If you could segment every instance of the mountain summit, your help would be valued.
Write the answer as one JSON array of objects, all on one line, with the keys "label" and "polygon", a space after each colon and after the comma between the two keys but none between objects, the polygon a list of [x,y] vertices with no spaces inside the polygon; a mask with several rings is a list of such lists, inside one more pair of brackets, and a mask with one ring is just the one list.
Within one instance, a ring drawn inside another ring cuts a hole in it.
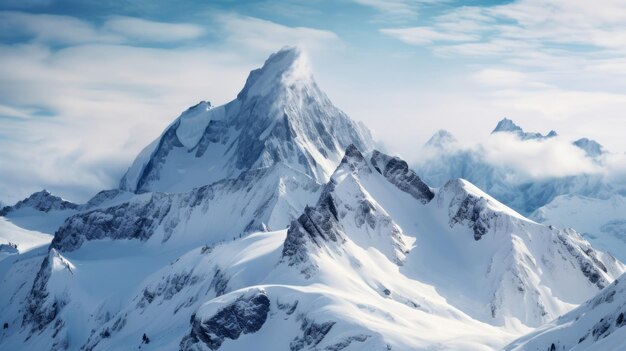
[{"label": "mountain summit", "polygon": [[139,155],[122,179],[120,188],[138,193],[151,191],[182,192],[223,179],[238,177],[244,171],[282,163],[312,178],[319,183],[325,182],[338,164],[346,147],[352,143],[364,150],[372,149],[373,142],[369,129],[353,121],[344,113],[332,104],[328,97],[318,87],[309,68],[308,60],[301,49],[289,47],[271,55],[261,68],[252,71],[236,99],[222,106],[212,107],[210,103],[202,102],[186,110],[165,130],[163,134]]},{"label": "mountain summit", "polygon": [[511,120],[507,118],[503,118],[503,119],[499,121],[495,128],[492,132],[492,134],[500,132],[505,132],[515,134],[523,140],[536,139],[538,140],[551,138],[557,136],[557,133],[552,129],[548,134],[544,135],[540,133],[536,132],[525,132],[521,127],[516,124]]},{"label": "mountain summit", "polygon": [[304,89],[311,85],[315,84],[308,58],[301,48],[297,47],[286,47],[270,56],[265,62],[262,68],[251,71],[244,87],[237,97],[241,101],[256,95],[265,96],[273,94],[273,90],[285,88]]}]

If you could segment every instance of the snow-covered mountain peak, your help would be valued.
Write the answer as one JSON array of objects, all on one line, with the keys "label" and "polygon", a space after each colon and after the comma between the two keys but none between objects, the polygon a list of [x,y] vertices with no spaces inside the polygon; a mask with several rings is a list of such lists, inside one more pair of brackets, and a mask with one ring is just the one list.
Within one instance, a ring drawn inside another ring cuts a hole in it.
[{"label": "snow-covered mountain peak", "polygon": [[339,173],[343,173],[343,171],[354,172],[362,172],[371,173],[371,169],[368,167],[367,162],[364,156],[360,151],[355,145],[351,144],[346,149],[344,156],[341,161],[338,167],[333,176],[334,177]]},{"label": "snow-covered mountain peak", "polygon": [[574,145],[585,151],[586,155],[589,157],[594,158],[606,153],[606,152],[601,144],[594,140],[586,138],[582,138],[573,142]]},{"label": "snow-covered mountain peak", "polygon": [[455,143],[458,141],[454,135],[450,132],[446,130],[442,129],[436,132],[424,145],[428,147],[439,148],[444,148],[444,147]]},{"label": "snow-covered mountain peak", "polygon": [[513,120],[506,118],[502,118],[504,119],[500,120],[495,128],[492,132],[492,133],[499,132],[523,132],[523,129],[512,121]]},{"label": "snow-covered mountain peak", "polygon": [[248,77],[244,87],[237,97],[240,101],[251,98],[257,95],[265,96],[271,94],[272,90],[278,87],[292,87],[301,88],[308,84],[313,84],[313,76],[307,56],[300,47],[286,47],[271,55],[265,62],[263,67],[252,71]]},{"label": "snow-covered mountain peak", "polygon": [[0,209],[0,216],[4,216],[14,211],[28,208],[43,212],[48,212],[52,210],[62,210],[75,209],[79,206],[52,194],[48,191],[46,189],[39,191],[32,194],[28,197],[18,202],[14,205],[5,207]]},{"label": "snow-covered mountain peak", "polygon": [[362,150],[368,151],[372,149],[373,141],[369,130],[361,124],[353,121],[334,105],[313,79],[306,56],[297,48],[286,48],[270,56],[261,69],[252,70],[244,87],[235,100],[221,106],[213,107],[208,103],[202,102],[186,111],[168,127],[158,139],[141,152],[120,183],[120,189],[136,192],[158,191],[169,192],[183,192],[224,179],[237,177],[241,172],[283,163],[311,177],[320,183],[326,182],[340,161],[346,146],[354,144]]},{"label": "snow-covered mountain peak", "polygon": [[510,119],[504,118],[500,120],[492,132],[492,134],[497,133],[503,132],[510,133],[516,135],[523,140],[535,139],[539,140],[544,139],[555,137],[558,135],[553,129],[545,135],[537,132],[526,132],[518,125]]}]

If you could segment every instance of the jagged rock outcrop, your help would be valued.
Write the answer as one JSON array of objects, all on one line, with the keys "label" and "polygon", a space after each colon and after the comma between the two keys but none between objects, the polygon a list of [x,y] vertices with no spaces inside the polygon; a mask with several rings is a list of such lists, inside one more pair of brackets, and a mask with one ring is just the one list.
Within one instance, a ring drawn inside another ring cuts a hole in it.
[{"label": "jagged rock outcrop", "polygon": [[302,272],[309,278],[315,271],[315,264],[308,259],[310,250],[326,249],[329,242],[340,244],[348,237],[362,246],[374,245],[396,263],[401,264],[409,250],[403,231],[368,192],[363,183],[373,178],[395,187],[423,204],[428,202],[434,195],[431,189],[424,184],[408,167],[405,162],[374,150],[369,160],[352,144],[346,150],[345,156],[323,191],[315,207],[307,207],[304,212],[289,228],[283,249],[283,258],[291,265],[300,266]]},{"label": "jagged rock outcrop", "polygon": [[264,291],[254,289],[237,297],[234,301],[230,301],[221,304],[217,303],[203,306],[192,319],[192,329],[190,334],[181,341],[181,350],[193,350],[196,344],[202,343],[212,350],[217,350],[226,339],[236,340],[243,334],[250,334],[259,331],[268,317],[270,309],[270,300]]},{"label": "jagged rock outcrop", "polygon": [[374,168],[385,177],[388,181],[396,186],[401,190],[409,194],[418,200],[425,204],[432,200],[434,196],[433,192],[417,175],[414,171],[409,168],[406,162],[397,157],[391,157],[376,150],[374,150],[371,157],[371,162]]},{"label": "jagged rock outcrop", "polygon": [[46,190],[42,190],[31,195],[25,199],[18,202],[12,206],[7,206],[0,209],[0,216],[5,216],[10,213],[22,209],[30,208],[42,212],[48,212],[52,210],[73,210],[78,209],[79,205],[72,203],[52,194]]}]

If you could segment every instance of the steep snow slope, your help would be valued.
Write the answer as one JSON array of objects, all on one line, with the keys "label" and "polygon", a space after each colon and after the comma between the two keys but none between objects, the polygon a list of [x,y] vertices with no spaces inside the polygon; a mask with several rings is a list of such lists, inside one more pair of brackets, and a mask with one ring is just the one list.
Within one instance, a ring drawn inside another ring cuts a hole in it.
[{"label": "steep snow slope", "polygon": [[12,223],[3,217],[0,217],[0,261],[11,255],[17,254],[21,252],[25,252],[37,247],[46,246],[52,241],[52,234],[22,228]]},{"label": "steep snow slope", "polygon": [[44,190],[33,194],[12,206],[6,206],[0,210],[0,261],[12,255],[22,254],[31,250],[46,246],[51,242],[54,233],[67,217],[75,213],[80,206],[66,201]]},{"label": "steep snow slope", "polygon": [[[368,162],[359,161],[351,175],[357,173],[358,181],[342,181],[359,189],[366,189],[365,197],[385,210],[363,212],[383,212],[393,224],[387,231],[394,240],[405,245],[397,244],[396,256],[392,257],[388,248],[386,257],[402,262],[402,249],[413,240],[415,246],[410,252],[402,269],[404,273],[421,281],[431,282],[453,304],[478,319],[503,326],[508,318],[516,318],[526,325],[535,326],[554,317],[591,296],[622,272],[624,267],[609,256],[595,252],[576,232],[551,229],[529,221],[463,180],[451,181],[436,192],[434,199],[428,203],[430,196],[423,186],[397,187],[384,176],[384,165],[390,163],[403,164],[407,173],[413,174],[402,161],[375,152]],[[364,227],[349,235],[355,241],[368,227]],[[422,189],[408,192],[422,194],[416,202],[415,196],[407,197],[407,189]],[[564,288],[569,284],[578,285],[578,291],[573,293]],[[352,196],[350,192],[338,198],[343,201]],[[375,206],[357,207],[349,201],[351,208],[364,209]],[[382,249],[383,243],[373,245],[367,240],[368,245]],[[342,166],[331,180],[340,177]],[[352,159],[359,160],[358,153]],[[354,219],[355,224],[363,220]],[[383,170],[381,175],[376,169]]]},{"label": "steep snow slope", "polygon": [[535,350],[610,351],[617,351],[626,349],[626,274],[616,280],[599,294],[589,301],[561,317],[512,343],[504,349],[511,351]]},{"label": "steep snow slope", "polygon": [[367,128],[354,122],[332,104],[328,98],[318,87],[313,78],[305,55],[297,48],[286,48],[269,57],[262,68],[251,72],[244,87],[235,100],[222,106],[212,108],[210,103],[202,102],[186,111],[168,127],[161,137],[149,146],[140,154],[121,181],[120,188],[138,192],[154,191],[183,192],[221,179],[235,177],[242,171],[270,166],[277,163],[284,163],[322,183],[326,181],[338,163],[346,147],[350,144],[355,144],[364,149],[372,149],[372,139]]},{"label": "steep snow slope", "polygon": [[564,195],[556,197],[553,201],[534,212],[530,217],[539,222],[560,227],[571,227],[576,229],[597,248],[611,253],[622,262],[626,262],[626,196],[615,194],[605,199],[601,199],[575,195]]}]

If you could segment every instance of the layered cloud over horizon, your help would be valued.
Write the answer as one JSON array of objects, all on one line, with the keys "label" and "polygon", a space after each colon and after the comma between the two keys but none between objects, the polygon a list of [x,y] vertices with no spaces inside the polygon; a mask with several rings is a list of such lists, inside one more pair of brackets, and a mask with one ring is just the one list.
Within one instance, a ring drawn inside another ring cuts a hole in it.
[{"label": "layered cloud over horizon", "polygon": [[428,162],[441,162],[441,158],[462,154],[471,154],[473,159],[479,163],[499,170],[501,175],[505,177],[508,183],[515,185],[583,175],[599,176],[608,184],[612,184],[618,187],[626,187],[626,153],[607,150],[603,148],[601,155],[590,155],[582,148],[575,145],[574,141],[559,135],[550,138],[524,139],[513,133],[503,132],[489,134],[479,141],[460,140],[455,138],[453,134],[447,131],[439,131],[433,138],[445,136],[443,141],[424,145],[413,162],[419,169],[427,166]]}]

